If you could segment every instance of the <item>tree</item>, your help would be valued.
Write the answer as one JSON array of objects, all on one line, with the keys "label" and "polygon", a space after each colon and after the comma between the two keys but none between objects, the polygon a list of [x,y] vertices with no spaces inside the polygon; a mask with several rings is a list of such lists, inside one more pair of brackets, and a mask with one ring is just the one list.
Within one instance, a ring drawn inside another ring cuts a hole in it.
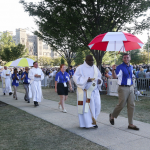
[{"label": "tree", "polygon": [[11,35],[7,32],[5,33],[1,33],[0,38],[0,50],[1,50],[6,47],[14,47],[15,45],[15,44],[14,40],[13,40]]},{"label": "tree", "polygon": [[2,60],[3,61],[7,61],[5,62],[12,61],[21,57],[25,54],[25,46],[21,44],[16,45],[18,46],[13,46],[9,47],[7,46],[3,47],[1,53],[0,51],[0,56]]},{"label": "tree", "polygon": [[80,52],[76,52],[80,54],[78,54],[78,58],[77,56],[74,61],[76,66],[77,66],[84,63],[84,61],[86,57],[86,55],[92,55],[92,53],[87,49],[83,51],[79,53]]},{"label": "tree", "polygon": [[61,56],[61,64],[64,64],[65,62],[63,58]]},{"label": "tree", "polygon": [[144,48],[143,46],[144,51],[148,52],[148,48],[150,52],[150,39],[149,37],[147,41],[144,45]]},{"label": "tree", "polygon": [[120,59],[121,57],[120,58],[121,54],[117,52],[107,52],[104,56],[102,62],[104,63],[102,64],[107,64],[111,65],[116,64],[120,64],[122,61],[122,59]]},{"label": "tree", "polygon": [[53,59],[48,58],[50,57],[44,56],[40,56],[42,57],[39,57],[38,61],[41,66],[48,66],[53,64]]},{"label": "tree", "polygon": [[[143,51],[138,49],[136,50],[129,51],[131,52],[129,53],[131,58],[130,63],[133,64],[139,64],[147,62],[147,60],[145,60],[145,56],[146,58],[145,53],[141,52]],[[117,60],[120,62],[122,62],[123,54],[125,54],[121,52],[120,55],[119,59]]]},{"label": "tree", "polygon": [[[40,32],[45,35],[45,39],[51,38],[50,33],[56,35],[60,33],[65,36],[60,37],[60,36],[56,37],[59,39],[63,37],[67,37],[68,39],[72,39],[71,42],[77,41],[77,46],[83,45],[87,48],[90,41],[99,34],[108,32],[125,30],[129,32],[139,32],[144,29],[148,27],[148,22],[149,24],[148,18],[144,19],[140,22],[136,21],[140,17],[145,16],[144,12],[148,10],[150,3],[149,1],[141,0],[72,0],[47,0],[40,2],[37,4],[30,3],[26,3],[22,0],[21,3],[24,5],[25,11],[29,12],[30,15],[36,17],[36,22],[39,27]],[[103,57],[105,53],[104,51],[91,50],[91,52],[95,58],[98,66],[101,64]],[[133,26],[128,28],[127,23],[129,24],[133,23]],[[48,31],[48,34],[44,33]]]}]

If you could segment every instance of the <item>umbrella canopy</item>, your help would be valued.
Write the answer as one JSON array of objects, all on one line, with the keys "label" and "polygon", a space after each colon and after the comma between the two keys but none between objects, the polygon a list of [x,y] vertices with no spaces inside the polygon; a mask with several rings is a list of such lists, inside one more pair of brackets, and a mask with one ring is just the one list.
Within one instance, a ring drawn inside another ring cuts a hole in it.
[{"label": "umbrella canopy", "polygon": [[14,61],[11,61],[6,64],[3,66],[11,66],[11,63]]},{"label": "umbrella canopy", "polygon": [[141,41],[135,36],[133,34],[121,32],[106,32],[108,33],[101,34],[95,37],[89,44],[90,45],[88,45],[91,50],[95,50],[108,51],[128,51],[142,48],[143,44],[143,42]]},{"label": "umbrella canopy", "polygon": [[20,58],[12,62],[10,66],[14,66],[14,67],[18,66],[22,67],[33,66],[33,62],[35,61],[29,58]]}]

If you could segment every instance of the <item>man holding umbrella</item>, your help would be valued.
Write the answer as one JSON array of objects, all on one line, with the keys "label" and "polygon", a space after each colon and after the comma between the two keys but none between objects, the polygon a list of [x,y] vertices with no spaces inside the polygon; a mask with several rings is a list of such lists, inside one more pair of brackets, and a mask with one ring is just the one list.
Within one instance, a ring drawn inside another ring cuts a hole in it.
[{"label": "man holding umbrella", "polygon": [[129,126],[128,124],[128,129],[136,130],[140,130],[139,129],[137,126],[133,125],[133,115],[135,106],[134,99],[134,94],[133,79],[134,75],[133,74],[133,66],[130,65],[130,57],[128,53],[125,53],[123,56],[123,63],[116,68],[116,65],[113,65],[112,68],[112,75],[114,79],[117,79],[118,77],[118,83],[119,85],[118,90],[118,94],[119,102],[117,106],[115,108],[113,112],[109,115],[109,119],[111,124],[114,125],[114,118],[117,118],[122,109],[125,107],[126,103],[127,103],[128,118]]}]

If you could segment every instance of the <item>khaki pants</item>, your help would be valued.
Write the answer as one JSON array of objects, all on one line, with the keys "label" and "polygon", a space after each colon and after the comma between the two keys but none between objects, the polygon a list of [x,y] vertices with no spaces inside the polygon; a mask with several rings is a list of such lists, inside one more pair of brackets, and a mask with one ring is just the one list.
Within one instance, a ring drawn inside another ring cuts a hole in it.
[{"label": "khaki pants", "polygon": [[119,86],[118,89],[118,93],[119,103],[114,110],[112,114],[113,117],[116,118],[117,118],[122,109],[125,107],[126,103],[127,103],[127,104],[128,120],[129,124],[133,124],[133,115],[135,106],[134,99],[134,88],[133,86],[129,87],[127,87]]}]

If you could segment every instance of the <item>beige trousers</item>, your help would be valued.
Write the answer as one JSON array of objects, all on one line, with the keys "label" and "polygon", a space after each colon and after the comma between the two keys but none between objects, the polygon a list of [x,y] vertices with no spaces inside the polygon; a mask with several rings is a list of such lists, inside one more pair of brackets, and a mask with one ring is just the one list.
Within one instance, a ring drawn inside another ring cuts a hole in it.
[{"label": "beige trousers", "polygon": [[134,97],[134,88],[133,86],[129,87],[127,87],[119,86],[118,89],[118,93],[119,103],[114,110],[112,114],[113,117],[116,118],[117,118],[122,109],[125,107],[126,103],[127,103],[127,104],[128,120],[129,124],[133,124],[133,115],[135,106]]}]

